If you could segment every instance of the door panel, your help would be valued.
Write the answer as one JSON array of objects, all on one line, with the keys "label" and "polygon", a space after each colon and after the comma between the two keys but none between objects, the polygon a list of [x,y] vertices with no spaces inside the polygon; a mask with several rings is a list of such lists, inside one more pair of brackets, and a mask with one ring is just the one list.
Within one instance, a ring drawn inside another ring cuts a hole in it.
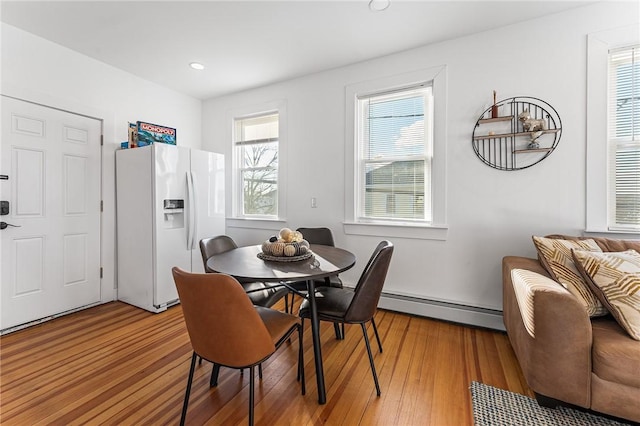
[{"label": "door panel", "polygon": [[11,169],[15,177],[10,181],[13,187],[14,215],[21,218],[30,217],[44,217],[44,153],[41,151],[30,150],[12,147],[11,152],[13,160],[13,166]]},{"label": "door panel", "polygon": [[[188,211],[187,178],[189,170],[189,149],[166,144],[158,143],[153,146],[155,153],[154,223],[155,227],[154,238],[156,284],[154,288],[154,305],[159,306],[179,299],[171,271],[172,266],[177,266],[185,270],[191,270],[190,253],[187,247],[187,237],[189,229]],[[168,211],[164,209],[164,201],[173,199],[184,200],[185,206],[182,212]]]},{"label": "door panel", "polygon": [[2,96],[2,138],[0,172],[9,176],[9,180],[0,180],[0,199],[10,201],[10,215],[0,216],[0,220],[17,226],[0,230],[1,242],[1,302],[0,329],[5,329],[98,302],[100,298],[100,146],[101,121]]},{"label": "door panel", "polygon": [[66,216],[75,215],[85,215],[89,213],[88,209],[87,200],[88,191],[86,187],[87,183],[83,177],[87,175],[87,158],[67,155],[64,158],[64,170],[63,174],[64,186],[64,212]]},{"label": "door panel", "polygon": [[15,285],[12,292],[10,293],[10,297],[18,297],[42,291],[43,287],[44,266],[43,263],[44,238],[40,237],[30,238],[13,239],[13,251],[15,258]]},{"label": "door panel", "polygon": [[199,247],[199,240],[225,234],[224,182],[224,155],[215,153],[197,150],[191,150],[191,172],[193,176],[195,200],[194,206],[196,210],[195,219],[197,221],[196,230],[195,246],[192,250],[192,271],[201,273],[205,271]]},{"label": "door panel", "polygon": [[45,137],[45,121],[19,115],[15,114],[12,114],[12,128],[15,134],[17,133],[29,136],[40,137]]},{"label": "door panel", "polygon": [[68,235],[64,237],[64,285],[66,286],[86,283],[88,279],[87,268],[87,258],[86,260],[88,237],[86,233],[81,235]]},{"label": "door panel", "polygon": [[67,126],[63,127],[64,134],[64,138],[65,142],[78,143],[85,145],[89,143],[89,133],[84,129],[79,129]]}]

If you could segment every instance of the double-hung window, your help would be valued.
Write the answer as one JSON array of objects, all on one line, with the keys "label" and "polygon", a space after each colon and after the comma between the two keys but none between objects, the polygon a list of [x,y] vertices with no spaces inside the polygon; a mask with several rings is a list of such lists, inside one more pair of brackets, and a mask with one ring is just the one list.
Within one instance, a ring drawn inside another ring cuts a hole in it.
[{"label": "double-hung window", "polygon": [[619,230],[631,229],[640,230],[640,45],[609,50],[608,118],[608,203],[609,207],[608,220],[610,229]]},{"label": "double-hung window", "polygon": [[404,238],[446,240],[448,229],[446,222],[446,167],[447,136],[446,132],[447,78],[447,66],[436,66],[401,74],[366,80],[346,86],[345,167],[345,216],[344,229],[347,234],[380,236]]},{"label": "double-hung window", "polygon": [[357,193],[358,197],[357,209],[359,221],[413,221],[432,222],[431,197],[431,163],[433,155],[433,96],[431,86],[422,86],[405,88],[386,93],[377,93],[359,96],[357,102],[357,116],[358,124],[357,137],[359,161]]},{"label": "double-hung window", "polygon": [[237,217],[278,218],[278,195],[279,187],[278,183],[279,147],[279,112],[271,112],[254,116],[234,118],[234,150],[236,193],[236,203],[235,208]]},{"label": "double-hung window", "polygon": [[640,231],[640,137],[640,51],[640,25],[636,24],[590,33],[587,38],[587,99],[586,132],[587,151],[586,162],[586,233],[619,233],[622,238],[635,238]]}]

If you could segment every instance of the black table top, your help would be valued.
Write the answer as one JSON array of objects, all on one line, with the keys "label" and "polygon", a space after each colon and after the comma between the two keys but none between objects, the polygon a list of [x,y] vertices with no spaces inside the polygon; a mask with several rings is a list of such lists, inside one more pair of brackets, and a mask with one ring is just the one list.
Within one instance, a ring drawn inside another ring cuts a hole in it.
[{"label": "black table top", "polygon": [[336,247],[312,244],[310,248],[313,254],[309,259],[290,262],[267,261],[261,259],[257,256],[261,251],[261,245],[240,247],[221,254],[215,255],[208,259],[207,266],[217,272],[227,274],[242,280],[251,280],[267,282],[298,281],[322,278],[338,274],[349,269],[354,266],[356,260],[355,255],[346,250]]}]

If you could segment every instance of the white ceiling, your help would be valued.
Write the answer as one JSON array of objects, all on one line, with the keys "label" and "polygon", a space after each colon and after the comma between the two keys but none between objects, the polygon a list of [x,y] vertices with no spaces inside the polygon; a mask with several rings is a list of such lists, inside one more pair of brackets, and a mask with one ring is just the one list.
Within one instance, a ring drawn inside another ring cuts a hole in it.
[{"label": "white ceiling", "polygon": [[[156,83],[197,98],[204,99],[289,79],[349,64],[558,12],[590,3],[585,1],[504,0],[500,1],[441,1],[393,0],[385,12],[370,12],[367,0],[341,1],[307,1],[303,0],[271,1],[1,1],[0,19],[4,22]],[[194,61],[202,62],[207,68],[203,71],[194,71],[187,65]]]}]

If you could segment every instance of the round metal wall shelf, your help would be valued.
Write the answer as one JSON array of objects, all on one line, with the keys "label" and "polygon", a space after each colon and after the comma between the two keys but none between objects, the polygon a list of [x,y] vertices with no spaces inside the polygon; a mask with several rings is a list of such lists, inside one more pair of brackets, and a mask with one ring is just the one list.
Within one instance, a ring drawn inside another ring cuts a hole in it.
[{"label": "round metal wall shelf", "polygon": [[[562,129],[561,120],[556,110],[549,104],[539,99],[530,97],[515,97],[501,100],[484,111],[475,124],[472,139],[472,145],[477,156],[486,164],[494,168],[507,171],[520,170],[533,166],[549,156],[557,146],[560,140]],[[528,121],[522,116],[528,114]]]}]

